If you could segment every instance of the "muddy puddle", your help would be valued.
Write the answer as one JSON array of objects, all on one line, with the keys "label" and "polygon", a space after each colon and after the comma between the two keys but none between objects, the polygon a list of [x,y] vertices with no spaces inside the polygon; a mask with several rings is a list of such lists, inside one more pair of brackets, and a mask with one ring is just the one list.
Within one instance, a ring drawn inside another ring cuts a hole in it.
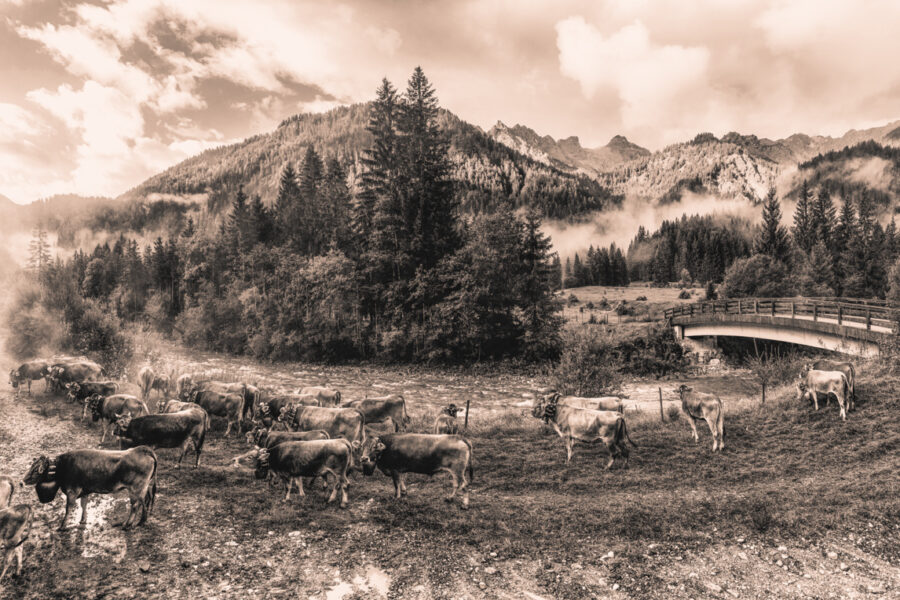
[{"label": "muddy puddle", "polygon": [[355,576],[349,580],[342,580],[332,587],[324,592],[324,600],[342,600],[346,597],[357,594],[374,594],[379,597],[387,597],[390,586],[390,576],[383,570],[373,565],[366,565],[364,573]]}]

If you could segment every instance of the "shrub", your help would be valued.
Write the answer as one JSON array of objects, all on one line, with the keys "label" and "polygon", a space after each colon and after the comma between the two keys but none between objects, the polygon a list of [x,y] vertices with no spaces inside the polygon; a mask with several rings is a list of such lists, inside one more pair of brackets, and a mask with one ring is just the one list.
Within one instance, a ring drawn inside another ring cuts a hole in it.
[{"label": "shrub", "polygon": [[37,356],[45,349],[57,347],[60,341],[58,337],[65,331],[65,327],[58,313],[46,309],[41,303],[41,290],[36,284],[26,283],[16,291],[5,318],[9,332],[5,344],[8,351],[17,359],[25,359]]},{"label": "shrub", "polygon": [[123,331],[119,319],[110,311],[103,308],[94,300],[86,299],[81,313],[76,315],[68,322],[68,337],[66,345],[78,353],[96,357],[99,363],[103,365],[108,375],[117,377],[124,370],[131,358],[133,349],[130,338]]},{"label": "shrub", "polygon": [[554,370],[552,379],[557,390],[563,393],[584,396],[597,396],[616,391],[621,381],[621,374],[618,369],[610,338],[603,333],[600,328],[567,329],[563,334],[563,350],[559,361]]},{"label": "shrub", "polygon": [[567,300],[569,304],[576,304],[580,301],[579,300],[574,294],[575,293],[570,293]]},{"label": "shrub", "polygon": [[670,422],[674,422],[680,419],[681,413],[679,406],[673,404],[668,406],[668,408],[666,411],[667,420]]},{"label": "shrub", "polygon": [[589,318],[588,320],[588,324],[596,324],[599,322],[598,321],[595,314],[591,313]]},{"label": "shrub", "polygon": [[584,306],[589,310],[594,310],[595,308],[595,306],[592,301],[590,301]]},{"label": "shrub", "polygon": [[624,299],[616,305],[615,310],[616,315],[621,316],[630,316],[635,314],[634,308],[629,305]]},{"label": "shrub", "polygon": [[724,281],[720,289],[721,294],[728,298],[755,297],[785,297],[794,295],[795,286],[790,276],[786,265],[768,255],[758,254],[745,259],[740,259],[734,262],[726,272]]},{"label": "shrub", "polygon": [[718,297],[715,284],[711,279],[706,285],[705,296],[705,300],[716,300]]},{"label": "shrub", "polygon": [[636,298],[635,301],[647,301],[647,296],[641,295]]},{"label": "shrub", "polygon": [[691,299],[691,294],[688,290],[684,289],[679,293],[678,298],[679,299],[685,300],[687,299]]}]

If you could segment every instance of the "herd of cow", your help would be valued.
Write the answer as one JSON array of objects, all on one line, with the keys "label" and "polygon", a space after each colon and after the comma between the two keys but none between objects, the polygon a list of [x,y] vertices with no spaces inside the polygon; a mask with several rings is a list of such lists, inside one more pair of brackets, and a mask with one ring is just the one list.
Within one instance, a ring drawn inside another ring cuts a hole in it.
[{"label": "herd of cow", "polygon": [[[304,387],[291,394],[268,393],[248,383],[228,383],[184,374],[173,381],[145,366],[136,375],[140,396],[119,393],[119,381],[101,381],[103,367],[84,358],[64,358],[28,361],[10,372],[10,382],[17,394],[26,384],[30,395],[32,381],[45,379],[48,391],[64,392],[70,401],[82,403],[82,421],[89,414],[102,425],[101,445],[111,429],[119,441],[121,450],[80,449],[53,457],[38,456],[22,480],[23,485],[34,485],[40,502],[52,502],[61,488],[66,497],[65,513],[58,528],[64,529],[75,504],[81,500],[81,524],[85,524],[88,495],[126,491],[130,500],[129,513],[122,525],[126,528],[145,522],[155,502],[158,459],[153,448],[179,448],[176,469],[190,450],[194,450],[197,468],[212,416],[226,419],[226,437],[234,426],[240,435],[247,423],[246,439],[253,449],[234,458],[232,465],[247,464],[261,480],[273,473],[287,482],[286,502],[295,486],[304,497],[304,478],[323,478],[325,486],[331,483],[330,504],[340,497],[340,507],[347,506],[348,473],[355,469],[372,476],[376,468],[392,478],[396,499],[407,493],[403,473],[449,473],[453,484],[448,503],[460,493],[462,509],[469,506],[468,485],[473,476],[472,443],[460,436],[456,418],[463,409],[449,404],[433,422],[431,433],[405,433],[410,424],[405,398],[400,394],[342,402],[341,391],[322,387]],[[574,442],[603,442],[609,459],[605,468],[610,469],[619,456],[626,468],[629,454],[625,441],[636,447],[629,437],[620,397],[580,398],[550,392],[536,396],[530,413],[552,427],[565,443],[568,464],[572,458]],[[805,369],[798,382],[798,399],[810,399],[818,409],[818,396],[836,397],[843,420],[853,406],[855,371],[852,364],[820,361]],[[27,503],[9,507],[15,486],[12,478],[0,475],[0,542],[5,550],[1,581],[14,557],[21,572],[23,544],[31,527],[32,509]],[[713,451],[724,449],[724,411],[721,399],[683,385],[677,389],[695,441],[699,440],[695,421],[705,420],[713,436]],[[371,423],[389,423],[394,431],[388,434],[368,427]],[[154,390],[159,396],[155,414],[147,407]]]}]

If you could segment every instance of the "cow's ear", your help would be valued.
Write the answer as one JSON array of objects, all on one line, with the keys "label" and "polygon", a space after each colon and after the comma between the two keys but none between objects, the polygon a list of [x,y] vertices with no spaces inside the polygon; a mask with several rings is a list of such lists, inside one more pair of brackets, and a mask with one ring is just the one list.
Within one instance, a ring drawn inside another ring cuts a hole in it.
[{"label": "cow's ear", "polygon": [[375,446],[375,451],[379,452],[383,451],[386,447],[382,442],[378,441]]}]

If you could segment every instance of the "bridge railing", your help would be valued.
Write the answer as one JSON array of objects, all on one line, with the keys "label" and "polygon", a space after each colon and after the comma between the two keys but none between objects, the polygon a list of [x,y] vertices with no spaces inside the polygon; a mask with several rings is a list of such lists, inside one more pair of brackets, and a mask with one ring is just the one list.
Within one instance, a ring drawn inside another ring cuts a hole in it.
[{"label": "bridge railing", "polygon": [[881,301],[846,299],[807,298],[745,298],[741,299],[706,301],[678,306],[665,310],[665,316],[668,321],[680,317],[697,318],[707,314],[761,315],[766,316],[828,322],[850,327],[885,330],[897,332],[900,325],[900,308]]}]

